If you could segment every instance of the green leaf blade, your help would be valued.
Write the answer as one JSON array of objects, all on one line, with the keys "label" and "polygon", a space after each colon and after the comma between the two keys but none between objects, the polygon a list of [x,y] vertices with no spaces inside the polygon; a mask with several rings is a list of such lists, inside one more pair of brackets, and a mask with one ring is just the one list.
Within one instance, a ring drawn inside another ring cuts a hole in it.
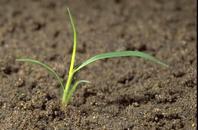
[{"label": "green leaf blade", "polygon": [[73,47],[71,59],[69,71],[68,78],[65,86],[64,89],[62,100],[62,101],[64,105],[67,99],[67,95],[69,90],[69,88],[71,85],[73,79],[73,75],[75,60],[76,53],[77,43],[77,33],[76,28],[74,22],[74,20],[71,13],[70,14],[70,10],[71,9],[67,8],[68,16],[69,14],[70,23],[72,27],[73,35]]},{"label": "green leaf blade", "polygon": [[53,76],[57,79],[63,90],[64,90],[64,86],[61,79],[55,71],[49,66],[48,65],[41,62],[40,61],[28,58],[23,58],[19,59],[16,59],[16,61],[21,62],[27,62],[33,64],[39,65],[44,68]]},{"label": "green leaf blade", "polygon": [[67,105],[70,100],[73,94],[77,88],[79,84],[84,83],[91,83],[89,81],[85,80],[78,80],[80,81],[76,81],[71,87],[70,85],[70,90],[68,91],[67,96],[65,102]]},{"label": "green leaf blade", "polygon": [[74,66],[75,62],[76,51],[77,45],[77,33],[76,28],[74,22],[74,20],[72,16],[69,8],[67,8],[68,16],[69,14],[70,23],[72,27],[73,35],[73,49],[71,58],[70,67],[69,73],[70,75],[73,71]]},{"label": "green leaf blade", "polygon": [[79,66],[75,69],[75,72],[79,71],[81,69],[89,64],[98,60],[110,58],[125,57],[129,57],[133,56],[134,57],[138,57],[146,59],[154,62],[166,67],[168,67],[168,65],[166,65],[166,64],[162,62],[150,55],[139,51],[121,51],[117,52],[111,52],[97,55],[91,58],[84,62]]}]

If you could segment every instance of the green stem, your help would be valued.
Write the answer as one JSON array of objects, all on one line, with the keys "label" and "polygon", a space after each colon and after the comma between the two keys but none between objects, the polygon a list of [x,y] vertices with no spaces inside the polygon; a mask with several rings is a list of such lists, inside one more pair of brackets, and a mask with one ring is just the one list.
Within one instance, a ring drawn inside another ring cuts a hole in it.
[{"label": "green stem", "polygon": [[62,103],[65,105],[67,105],[68,101],[68,96],[71,85],[73,78],[74,73],[73,69],[74,71],[75,57],[76,53],[77,41],[77,34],[73,19],[71,14],[69,8],[67,8],[67,11],[69,15],[70,21],[72,26],[73,34],[73,48],[72,55],[71,59],[69,72],[68,79],[66,85],[64,89],[64,91],[62,99]]},{"label": "green stem", "polygon": [[73,77],[73,73],[69,73],[68,79],[63,93],[62,102],[63,105],[67,105],[68,103],[69,87],[70,88],[72,81]]}]

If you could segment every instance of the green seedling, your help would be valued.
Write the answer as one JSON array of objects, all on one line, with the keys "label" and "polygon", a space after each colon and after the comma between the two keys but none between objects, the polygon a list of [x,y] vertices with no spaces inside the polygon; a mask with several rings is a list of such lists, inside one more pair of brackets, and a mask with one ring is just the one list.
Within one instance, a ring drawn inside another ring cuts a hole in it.
[{"label": "green seedling", "polygon": [[72,28],[73,32],[73,50],[71,58],[70,67],[67,81],[65,85],[64,85],[63,81],[53,69],[49,66],[48,65],[41,62],[33,59],[25,58],[16,59],[16,61],[24,62],[28,62],[30,63],[39,65],[46,69],[50,74],[56,78],[63,90],[62,99],[62,104],[64,105],[68,105],[69,102],[78,85],[81,83],[88,83],[90,82],[86,80],[82,80],[74,81],[74,74],[75,74],[81,70],[83,68],[91,63],[95,62],[95,61],[109,58],[122,57],[128,57],[130,56],[139,57],[150,60],[163,66],[167,67],[168,66],[164,63],[158,60],[152,56],[148,54],[138,51],[122,51],[112,52],[100,54],[97,55],[92,57],[81,64],[77,66],[75,66],[75,62],[77,43],[77,34],[73,19],[69,9],[68,7],[67,10]]}]

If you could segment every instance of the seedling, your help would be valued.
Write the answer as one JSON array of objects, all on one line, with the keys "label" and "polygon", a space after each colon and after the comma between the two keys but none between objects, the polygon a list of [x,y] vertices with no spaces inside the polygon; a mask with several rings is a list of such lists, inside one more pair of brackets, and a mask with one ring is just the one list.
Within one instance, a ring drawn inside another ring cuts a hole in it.
[{"label": "seedling", "polygon": [[71,59],[69,72],[67,81],[65,85],[64,85],[63,81],[53,69],[49,66],[37,60],[26,58],[16,59],[16,61],[24,62],[28,62],[30,63],[39,65],[46,69],[50,74],[56,78],[63,90],[62,99],[62,104],[64,105],[68,105],[69,102],[78,85],[81,83],[89,83],[89,81],[85,80],[72,81],[74,80],[74,74],[75,74],[81,70],[83,68],[89,64],[94,62],[98,60],[110,58],[121,57],[128,57],[130,56],[139,57],[150,60],[163,66],[167,67],[168,66],[164,63],[158,60],[152,56],[148,54],[138,51],[121,51],[105,53],[96,55],[85,61],[81,64],[77,66],[75,66],[75,62],[77,43],[77,34],[75,25],[71,14],[69,8],[67,8],[68,16],[69,14],[70,22],[72,27],[73,33],[73,49]]}]

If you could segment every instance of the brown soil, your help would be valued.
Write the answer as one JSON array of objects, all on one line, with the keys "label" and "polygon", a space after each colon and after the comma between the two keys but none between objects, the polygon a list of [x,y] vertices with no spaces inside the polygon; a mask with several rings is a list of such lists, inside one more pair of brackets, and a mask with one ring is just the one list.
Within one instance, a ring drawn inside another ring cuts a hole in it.
[{"label": "brown soil", "polygon": [[[196,87],[197,83],[196,76],[197,71],[196,66],[196,4],[195,0],[97,0],[31,0],[0,0],[0,126],[1,130],[113,130],[189,130],[196,129],[196,120],[197,116],[196,109]],[[72,39],[71,31],[68,26],[69,22],[66,12],[67,5],[70,8],[76,20],[79,35],[78,40],[77,63],[79,63],[93,55],[104,52],[123,50],[140,50],[151,54],[170,65],[170,68],[164,68],[160,66],[142,59],[134,58],[121,58],[99,61],[82,70],[78,75],[78,79],[85,79],[93,82],[88,85],[82,85],[77,89],[69,106],[64,108],[60,107],[60,89],[58,83],[43,69],[34,65],[19,63],[15,62],[15,58],[20,57],[30,57],[44,62],[50,64],[66,81],[70,60],[72,43]]]}]

